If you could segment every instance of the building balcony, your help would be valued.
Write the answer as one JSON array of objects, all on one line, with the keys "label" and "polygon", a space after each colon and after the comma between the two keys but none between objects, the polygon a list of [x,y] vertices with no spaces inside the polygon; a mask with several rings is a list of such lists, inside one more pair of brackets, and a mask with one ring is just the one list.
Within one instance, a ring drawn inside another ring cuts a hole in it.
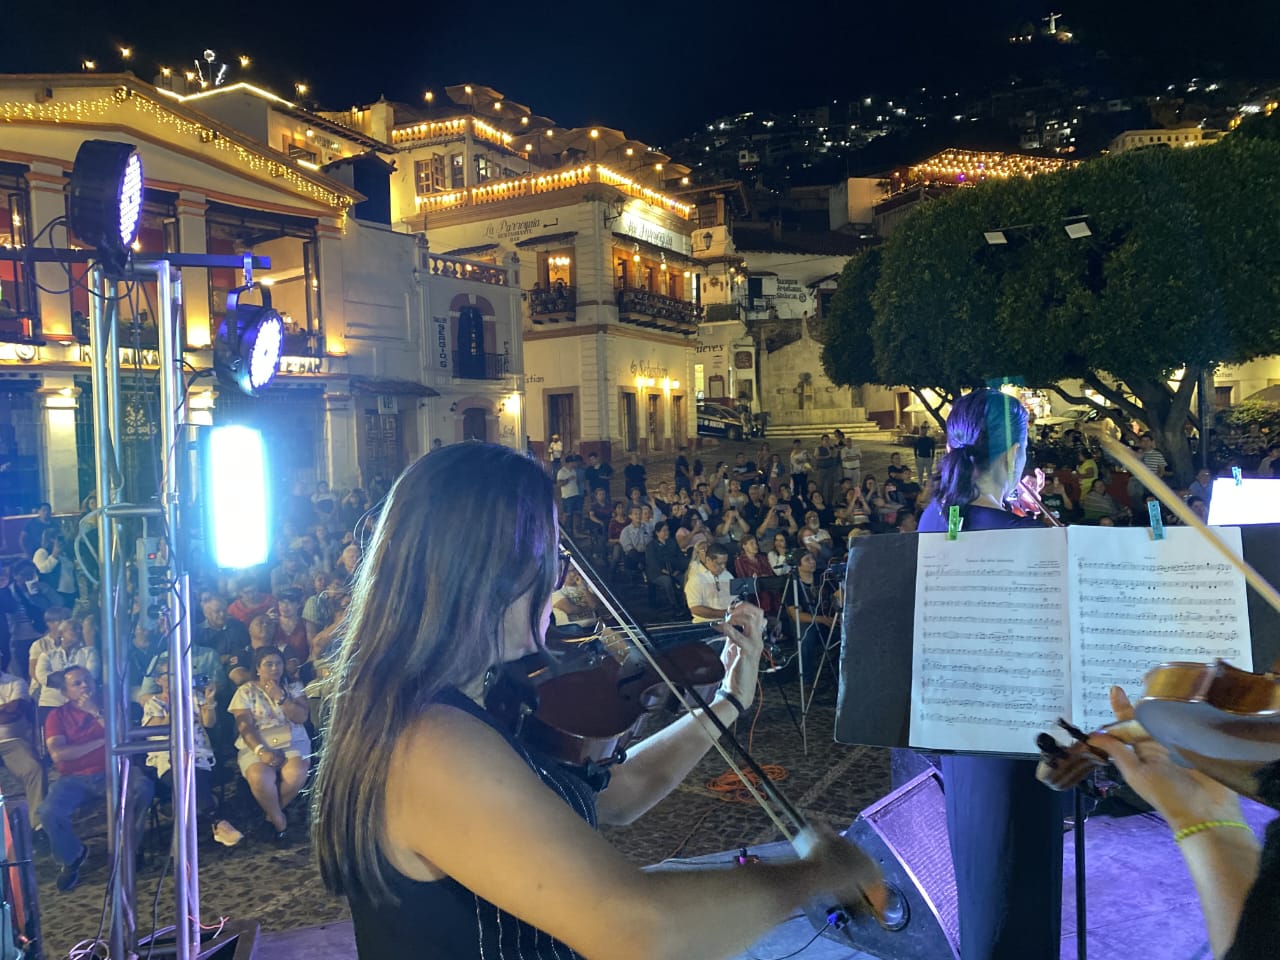
[{"label": "building balcony", "polygon": [[562,284],[558,284],[551,288],[536,287],[528,293],[529,312],[532,322],[539,325],[546,323],[567,322],[574,322],[576,318],[576,288]]},{"label": "building balcony", "polygon": [[510,372],[509,355],[505,353],[472,353],[461,351],[453,351],[453,360],[452,377],[460,379],[485,380],[503,380]]},{"label": "building balcony", "polygon": [[471,281],[485,284],[505,286],[509,283],[508,272],[505,268],[486,263],[469,261],[463,259],[424,252],[422,256],[423,266],[431,276]]},{"label": "building balcony", "polygon": [[619,318],[621,322],[687,335],[695,335],[701,316],[701,309],[692,303],[658,294],[644,289],[625,288],[618,291],[618,302]]}]

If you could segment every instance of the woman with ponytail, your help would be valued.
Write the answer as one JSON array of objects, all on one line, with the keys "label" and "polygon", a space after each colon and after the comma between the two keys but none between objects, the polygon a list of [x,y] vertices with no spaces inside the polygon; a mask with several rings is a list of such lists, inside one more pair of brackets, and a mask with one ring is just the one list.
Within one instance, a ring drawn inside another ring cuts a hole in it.
[{"label": "woman with ponytail", "polygon": [[[1030,957],[1057,957],[1060,949],[1063,798],[1034,781],[1035,761],[1001,757],[954,754],[942,758],[951,849],[958,887],[962,960],[1007,960]],[[959,506],[963,532],[1018,528],[1044,529],[1040,521],[1010,512],[1006,503],[1015,496],[1026,462],[1028,413],[1018,400],[996,390],[981,389],[957,399],[947,420],[947,450],[939,462],[936,494],[921,515],[919,532],[945,532],[951,506]]]}]

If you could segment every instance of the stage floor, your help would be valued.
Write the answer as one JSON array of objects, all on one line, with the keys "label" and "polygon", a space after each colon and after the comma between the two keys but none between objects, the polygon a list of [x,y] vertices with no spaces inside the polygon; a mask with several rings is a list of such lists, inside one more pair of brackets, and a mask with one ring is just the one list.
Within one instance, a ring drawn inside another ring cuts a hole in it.
[{"label": "stage floor", "polygon": [[[1121,818],[1093,817],[1086,824],[1087,930],[1089,957],[1150,956],[1170,960],[1211,960],[1195,891],[1166,825],[1151,814]],[[351,923],[343,922],[262,935],[253,954],[257,960],[313,960],[356,957]],[[802,960],[881,960],[875,956],[823,937],[805,947],[814,937],[814,927],[802,915],[777,926],[735,960],[773,960],[803,949]],[[1064,898],[1061,960],[1077,957],[1072,833],[1064,833]],[[1245,815],[1259,836],[1276,811],[1245,800]],[[755,849],[763,858],[775,858],[786,853],[781,844],[768,844]],[[700,857],[696,861],[721,864],[738,853],[737,849]],[[936,960],[931,958],[894,955],[892,960]]]}]

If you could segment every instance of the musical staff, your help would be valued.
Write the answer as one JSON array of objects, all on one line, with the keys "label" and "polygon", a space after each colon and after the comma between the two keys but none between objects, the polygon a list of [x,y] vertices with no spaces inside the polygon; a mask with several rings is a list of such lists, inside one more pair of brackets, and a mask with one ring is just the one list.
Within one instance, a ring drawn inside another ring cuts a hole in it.
[{"label": "musical staff", "polygon": [[[917,558],[910,734],[912,745],[934,749],[1027,754],[1034,751],[1028,729],[1046,729],[1059,716],[1071,715],[1078,725],[1090,730],[1111,720],[1107,694],[1114,683],[1136,694],[1148,669],[1165,661],[1226,659],[1245,669],[1253,668],[1244,578],[1192,530],[1169,527],[1164,540],[1152,540],[1147,529],[1073,527],[1065,529],[990,531],[947,540],[944,535],[922,535]],[[1239,529],[1222,530],[1232,548],[1240,552]]]},{"label": "musical staff", "polygon": [[[1168,527],[1164,540],[1153,540],[1145,529],[1072,528],[1068,544],[1071,585],[1071,635],[1074,722],[1088,729],[1110,721],[1109,688],[1115,683],[1136,694],[1148,669],[1160,663],[1175,660],[1207,661],[1222,657],[1246,669],[1251,669],[1251,642],[1243,577],[1192,529]],[[1241,552],[1239,528],[1223,528],[1220,532],[1236,552]]]},{"label": "musical staff", "polygon": [[1058,546],[1049,551],[1039,531],[986,531],[948,542],[944,537],[922,537],[918,551],[910,740],[915,745],[944,749],[1028,753],[1032,748],[1028,730],[1055,717],[1069,705],[1066,613],[1067,609],[1065,531],[1043,530]]}]

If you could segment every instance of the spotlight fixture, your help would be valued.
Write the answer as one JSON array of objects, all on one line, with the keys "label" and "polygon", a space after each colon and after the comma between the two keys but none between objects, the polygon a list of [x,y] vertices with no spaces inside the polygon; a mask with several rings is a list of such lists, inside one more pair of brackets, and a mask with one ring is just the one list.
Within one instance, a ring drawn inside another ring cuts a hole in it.
[{"label": "spotlight fixture", "polygon": [[[273,309],[269,288],[259,283],[250,283],[234,289],[227,294],[227,307],[225,317],[219,328],[213,347],[215,373],[223,384],[235,386],[248,396],[255,396],[267,386],[277,373],[281,354],[284,329],[282,316]],[[258,305],[242,303],[244,293],[256,288],[260,291],[262,303]]]},{"label": "spotlight fixture", "polygon": [[213,559],[217,567],[228,569],[244,569],[264,563],[268,556],[267,534],[270,517],[268,497],[269,480],[264,439],[260,431],[242,425],[225,425],[210,429],[204,448],[203,480],[206,486],[204,499],[205,519]]},{"label": "spotlight fixture", "polygon": [[116,141],[91,140],[83,142],[77,153],[71,177],[68,216],[72,232],[85,244],[95,249],[109,269],[121,270],[129,256],[131,246],[137,238],[140,226],[143,194],[143,175],[140,157],[134,145]]},{"label": "spotlight fixture", "polygon": [[1086,219],[1083,218],[1065,223],[1064,228],[1065,232],[1069,239],[1082,239],[1092,236],[1092,231]]},{"label": "spotlight fixture", "polygon": [[985,240],[988,245],[1007,245],[1009,241],[1007,235],[1001,230],[994,230],[992,231],[985,231],[983,234]]},{"label": "spotlight fixture", "polygon": [[239,55],[239,63],[241,68],[248,68],[251,64],[251,58],[246,55]]}]

